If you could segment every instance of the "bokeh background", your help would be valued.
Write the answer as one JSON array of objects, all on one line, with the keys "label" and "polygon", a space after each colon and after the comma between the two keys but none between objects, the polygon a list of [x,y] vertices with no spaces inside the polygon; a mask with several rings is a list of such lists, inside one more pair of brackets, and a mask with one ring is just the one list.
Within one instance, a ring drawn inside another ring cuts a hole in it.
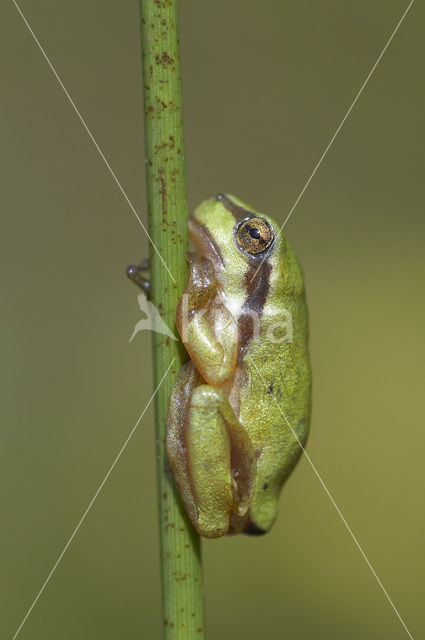
[{"label": "bokeh background", "polygon": [[[4,0],[0,6],[1,140],[1,420],[1,638],[12,637],[152,393],[150,335],[141,333],[129,344],[134,325],[141,317],[135,288],[124,278],[124,266],[148,253],[146,237],[11,1]],[[416,1],[287,225],[286,231],[305,269],[311,318],[311,351],[314,380],[313,417],[308,452],[415,639],[424,634],[424,315],[423,83],[422,79],[424,6]],[[189,207],[220,191],[228,191],[283,221],[407,5],[407,0],[320,0],[244,2],[184,0],[180,8]],[[208,639],[348,638],[402,639],[406,633],[307,461],[303,459],[282,492],[279,518],[270,534],[261,538],[233,537],[203,543]],[[160,638],[160,603],[153,416],[150,408],[21,631],[22,640]],[[90,0],[20,0],[22,10],[142,219],[146,222],[139,17],[137,1]]]}]

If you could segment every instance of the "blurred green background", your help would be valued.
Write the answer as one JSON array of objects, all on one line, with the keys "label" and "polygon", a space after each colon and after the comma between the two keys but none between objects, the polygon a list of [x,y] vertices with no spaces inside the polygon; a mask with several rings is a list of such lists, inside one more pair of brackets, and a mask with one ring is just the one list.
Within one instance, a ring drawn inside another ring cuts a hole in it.
[{"label": "blurred green background", "polygon": [[[124,278],[125,265],[147,254],[147,239],[10,0],[1,3],[1,253],[1,476],[1,639],[12,637],[152,393],[150,335],[141,333],[129,344],[134,325],[141,317],[135,288]],[[415,3],[285,228],[306,272],[311,323],[311,351],[314,380],[313,417],[308,452],[414,637],[424,633],[424,343],[423,158],[423,5]],[[407,5],[407,1],[391,1],[207,2],[185,1],[180,6],[189,207],[220,191],[228,191],[283,221]],[[261,538],[233,537],[203,543],[208,639],[404,638],[406,633],[305,458],[282,492],[279,518],[270,534]],[[153,415],[150,408],[18,636],[23,640],[161,638]],[[139,17],[137,1],[21,0],[21,8],[142,219],[146,222]]]}]

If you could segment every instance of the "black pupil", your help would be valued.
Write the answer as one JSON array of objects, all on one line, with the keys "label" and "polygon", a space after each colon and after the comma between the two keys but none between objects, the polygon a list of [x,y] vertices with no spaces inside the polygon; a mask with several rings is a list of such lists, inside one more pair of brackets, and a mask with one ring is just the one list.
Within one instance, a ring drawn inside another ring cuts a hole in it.
[{"label": "black pupil", "polygon": [[261,237],[261,234],[258,228],[250,228],[249,231],[251,238],[258,239]]}]

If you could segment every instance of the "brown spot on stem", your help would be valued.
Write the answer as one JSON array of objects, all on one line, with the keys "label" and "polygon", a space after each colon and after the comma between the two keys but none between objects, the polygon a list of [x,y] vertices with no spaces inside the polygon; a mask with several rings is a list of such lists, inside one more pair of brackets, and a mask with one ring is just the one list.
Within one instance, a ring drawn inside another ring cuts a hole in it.
[{"label": "brown spot on stem", "polygon": [[156,62],[165,68],[166,67],[173,64],[174,62],[173,58],[166,52],[163,52],[160,56],[158,53],[155,57]]}]

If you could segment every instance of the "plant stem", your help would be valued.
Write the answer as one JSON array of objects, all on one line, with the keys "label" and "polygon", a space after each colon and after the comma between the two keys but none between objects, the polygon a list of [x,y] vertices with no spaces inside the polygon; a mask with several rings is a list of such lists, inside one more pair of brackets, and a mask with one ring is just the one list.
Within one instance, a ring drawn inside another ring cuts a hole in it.
[{"label": "plant stem", "polygon": [[[168,326],[175,331],[175,310],[187,278],[185,255],[187,244],[187,205],[184,157],[180,65],[177,19],[177,0],[141,0],[141,21],[143,64],[146,167],[149,218],[152,300]],[[199,537],[186,516],[175,487],[165,450],[167,409],[170,390],[179,369],[188,357],[181,344],[157,333],[153,333],[153,349],[154,383],[156,388],[174,358],[174,363],[155,397],[161,555],[164,635],[167,640],[203,639],[202,573]],[[161,255],[171,274],[167,270],[157,253]]]}]

